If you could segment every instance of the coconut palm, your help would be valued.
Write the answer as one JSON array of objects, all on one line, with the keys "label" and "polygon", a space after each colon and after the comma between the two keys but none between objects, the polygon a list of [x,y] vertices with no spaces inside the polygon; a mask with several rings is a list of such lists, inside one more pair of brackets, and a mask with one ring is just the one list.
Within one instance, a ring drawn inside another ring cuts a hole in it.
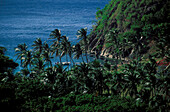
[{"label": "coconut palm", "polygon": [[68,92],[69,90],[70,85],[68,85],[67,70],[66,72],[67,68],[64,69],[62,65],[60,64],[58,64],[52,67],[47,68],[44,73],[46,74],[45,76],[47,79],[47,83],[48,81],[50,85],[51,84],[53,91],[52,89],[52,94],[51,94],[52,96],[59,95],[67,94],[67,90]]},{"label": "coconut palm", "polygon": [[32,58],[33,60],[32,56],[32,52],[29,50],[25,52],[27,53],[24,54],[23,60],[22,67],[27,68],[29,67],[30,69],[32,64]]},{"label": "coconut palm", "polygon": [[75,59],[79,59],[80,57],[80,55],[84,63],[83,55],[82,57],[82,52],[83,52],[79,43],[78,43],[73,47],[74,57]]},{"label": "coconut palm", "polygon": [[61,74],[65,75],[66,73],[66,68],[65,70],[61,64],[56,64],[55,66],[47,68],[46,70],[45,68],[45,72],[47,75],[46,76],[49,82],[53,84],[55,83],[58,78],[57,76],[60,74]]},{"label": "coconut palm", "polygon": [[52,66],[51,57],[52,59],[51,54],[51,50],[48,44],[45,42],[43,45],[43,49],[42,58],[43,56],[45,63],[46,61],[48,65]]},{"label": "coconut palm", "polygon": [[66,36],[62,36],[60,30],[56,29],[55,30],[51,32],[50,37],[52,37],[48,39],[53,39],[53,44],[51,45],[52,49],[52,56],[55,52],[55,56],[59,56],[60,58],[60,64],[61,62],[62,64],[61,59],[64,55],[66,55],[66,59],[68,63],[68,55],[69,55],[71,60],[73,63],[74,65],[74,62],[72,56],[72,47],[70,42],[69,42],[67,37]]},{"label": "coconut palm", "polygon": [[15,48],[15,52],[17,52],[16,55],[17,55],[17,59],[20,59],[21,61],[21,66],[25,68],[26,68],[29,64],[31,68],[31,60],[32,56],[31,51],[27,50],[27,47],[25,43],[24,44],[20,44]]},{"label": "coconut palm", "polygon": [[72,56],[73,52],[73,45],[72,47],[71,42],[68,42],[68,54],[70,58],[70,59],[73,63],[74,66],[75,64]]},{"label": "coconut palm", "polygon": [[60,48],[62,52],[61,55],[62,58],[65,54],[66,56],[66,60],[68,63],[68,57],[69,49],[70,45],[69,47],[70,43],[71,42],[69,42],[67,37],[66,36],[62,36],[61,44],[59,45],[61,45]]},{"label": "coconut palm", "polygon": [[90,64],[82,63],[80,65],[76,65],[75,68],[77,68],[73,70],[75,70],[74,72],[74,76],[76,77],[74,81],[75,85],[74,83],[74,88],[76,93],[83,93],[85,91],[89,92],[93,92],[93,89],[91,88],[94,88],[93,83],[92,85],[93,79],[89,76],[90,74],[91,69],[89,65]]},{"label": "coconut palm", "polygon": [[142,74],[140,66],[142,66],[142,64],[139,66],[137,62],[137,60],[135,60],[129,64],[126,65],[124,70],[123,71],[124,80],[125,86],[123,86],[127,89],[125,89],[126,93],[127,96],[128,94],[132,97],[135,97],[135,99],[138,93],[138,90],[137,90],[139,86],[141,83],[141,79],[142,75],[140,74]]},{"label": "coconut palm", "polygon": [[84,49],[85,54],[86,56],[86,60],[88,64],[87,52],[88,50],[88,41],[87,32],[87,28],[83,28],[79,30],[78,29],[77,36],[79,40],[80,38],[80,43],[81,43]]},{"label": "coconut palm", "polygon": [[41,73],[42,70],[43,72],[46,65],[43,59],[43,57],[41,57],[37,56],[39,57],[34,57],[33,62],[32,60],[34,67],[32,70],[33,71],[36,73]]},{"label": "coconut palm", "polygon": [[35,43],[31,46],[35,48],[34,49],[37,53],[37,51],[41,54],[43,50],[43,44],[41,39],[39,38],[38,38],[32,43]]},{"label": "coconut palm", "polygon": [[57,39],[58,43],[61,39],[61,34],[60,30],[56,29],[55,30],[51,32],[49,40],[50,39],[54,39],[55,42]]},{"label": "coconut palm", "polygon": [[21,61],[21,63],[22,65],[22,61],[25,54],[27,50],[27,46],[24,42],[24,44],[19,44],[15,49],[15,51],[17,56],[17,60],[20,59]]},{"label": "coconut palm", "polygon": [[62,38],[60,30],[56,29],[55,30],[51,32],[49,40],[50,39],[51,39],[53,43],[52,42],[51,49],[52,47],[51,53],[52,51],[51,55],[55,54],[56,58],[58,55],[60,59],[60,63],[62,63],[61,58],[61,54],[62,52],[60,48],[61,48],[61,43],[60,43]]}]

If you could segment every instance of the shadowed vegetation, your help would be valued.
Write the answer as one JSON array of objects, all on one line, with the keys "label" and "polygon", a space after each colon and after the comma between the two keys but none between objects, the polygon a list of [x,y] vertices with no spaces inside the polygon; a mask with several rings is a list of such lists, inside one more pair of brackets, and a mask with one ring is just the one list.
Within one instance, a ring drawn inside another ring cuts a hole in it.
[{"label": "shadowed vegetation", "polygon": [[[14,71],[18,65],[11,59],[5,55],[6,48],[0,47],[0,101],[1,109],[6,111],[23,112],[21,111],[42,112],[61,112],[66,111],[77,112],[81,111],[85,112],[89,111],[102,112],[110,111],[111,112],[146,112],[144,111],[155,112],[159,111],[164,112],[168,112],[170,103],[170,98],[169,94],[170,86],[169,45],[168,41],[169,33],[169,24],[167,21],[168,15],[166,15],[167,9],[166,11],[168,0],[153,0],[127,0],[123,1],[117,0],[111,0],[109,4],[104,9],[100,10],[96,13],[97,21],[96,25],[90,35],[87,35],[87,28],[78,29],[77,36],[80,41],[74,45],[70,42],[68,36],[62,35],[59,29],[52,31],[49,38],[49,42],[43,42],[39,37],[34,41],[32,46],[28,46],[25,44],[19,44],[15,49],[17,60],[19,60],[21,69],[15,72]],[[93,52],[96,58],[90,62],[88,58],[89,52]],[[76,59],[78,59],[81,58],[82,62],[76,65]],[[59,57],[59,62],[53,62],[53,58],[56,58]],[[101,62],[103,54],[105,56],[104,61]],[[63,57],[67,63],[62,62]],[[105,57],[108,55],[109,59]]]}]

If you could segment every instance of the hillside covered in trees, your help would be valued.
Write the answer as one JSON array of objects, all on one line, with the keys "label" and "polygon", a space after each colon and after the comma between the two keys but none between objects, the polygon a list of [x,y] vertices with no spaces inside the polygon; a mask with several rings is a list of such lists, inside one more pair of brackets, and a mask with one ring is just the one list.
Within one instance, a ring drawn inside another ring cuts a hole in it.
[{"label": "hillside covered in trees", "polygon": [[110,3],[105,6],[105,8],[97,11],[96,16],[97,20],[96,25],[93,26],[93,29],[89,37],[89,50],[92,52],[98,52],[102,55],[109,57],[115,56],[116,52],[119,52],[119,58],[125,58],[136,57],[136,54],[140,55],[145,58],[147,58],[150,54],[154,54],[158,49],[161,52],[157,51],[159,52],[161,56],[165,56],[165,52],[169,53],[169,48],[170,45],[168,40],[169,36],[169,28],[170,24],[169,22],[170,18],[169,11],[169,7],[168,7],[170,3],[168,0],[111,0]]},{"label": "hillside covered in trees", "polygon": [[[0,46],[0,106],[2,111],[25,112],[168,112],[170,109],[170,98],[169,94],[170,90],[170,63],[169,40],[169,22],[168,24],[169,17],[168,0],[111,0],[104,9],[98,10],[96,14],[97,21],[89,35],[88,35],[86,27],[77,31],[77,36],[80,41],[74,45],[69,40],[67,36],[63,35],[59,29],[52,31],[48,40],[44,42],[38,37],[29,48],[25,43],[16,46],[15,50],[17,58],[20,62],[20,64],[15,63],[14,61],[5,55],[6,48]],[[88,53],[95,54],[96,57],[94,61],[89,61],[88,57]],[[53,64],[52,59],[58,57],[60,61]],[[76,64],[75,59],[82,58],[82,63]],[[18,65],[21,69],[18,71],[14,71]],[[62,62],[63,57],[65,57],[66,65]],[[104,60],[101,64],[101,57],[105,56]]]}]

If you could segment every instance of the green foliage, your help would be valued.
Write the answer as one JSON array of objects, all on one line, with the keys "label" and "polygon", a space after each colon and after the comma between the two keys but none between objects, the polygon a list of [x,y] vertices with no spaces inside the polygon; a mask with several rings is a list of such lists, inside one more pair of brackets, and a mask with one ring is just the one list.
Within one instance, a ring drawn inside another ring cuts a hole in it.
[{"label": "green foliage", "polygon": [[[88,63],[87,53],[88,49],[89,41],[87,35],[87,27],[85,28],[83,28],[77,31],[77,38],[80,39],[81,39],[79,43],[81,44],[82,50],[85,54],[87,63]],[[80,48],[79,50],[81,50]],[[77,45],[77,47],[78,47],[78,46]]]},{"label": "green foliage", "polygon": [[[168,31],[167,33],[162,33],[158,30],[155,30],[155,27],[162,29],[162,31],[167,28],[169,31],[169,24],[168,26],[169,20],[168,22],[169,18],[168,12],[169,14],[169,10],[168,6],[169,2],[168,0],[157,0],[153,1],[149,0],[128,0],[124,1],[118,0],[113,0],[109,2],[109,4],[103,9],[102,10],[102,14],[98,20],[96,27],[94,27],[90,35],[92,43],[90,43],[91,48],[95,52],[97,48],[100,45],[95,45],[95,46],[92,44],[99,44],[103,47],[108,46],[109,43],[110,45],[110,41],[108,44],[107,37],[108,32],[113,29],[118,30],[120,30],[119,34],[118,34],[117,38],[123,38],[119,35],[125,35],[128,40],[133,40],[131,44],[133,44],[137,47],[138,47],[137,42],[139,39],[139,37],[143,37],[142,41],[141,39],[140,41],[142,46],[145,45],[144,49],[141,46],[142,51],[133,52],[133,49],[131,50],[129,54],[134,55],[139,54],[137,55],[143,56],[143,54],[149,53],[148,50],[154,48],[149,46],[149,43],[156,40],[160,40],[155,42],[156,45],[158,42],[158,49],[162,48],[162,51],[158,51],[158,53],[160,52],[163,54],[157,54],[155,55],[159,56],[164,54],[163,50],[169,52],[169,49],[165,49],[163,48],[168,48],[164,43],[163,41],[166,41],[169,35]],[[128,47],[134,48],[128,44],[120,43],[125,45],[123,46],[119,46],[119,49],[121,49],[126,52],[126,48]],[[105,50],[106,51],[111,54],[110,50],[110,46],[109,49]],[[127,55],[126,57],[129,58],[134,57],[134,56]],[[99,43],[99,38],[101,41],[101,37],[103,42],[104,43]],[[126,35],[129,31],[130,32],[132,33],[130,35]],[[134,28],[134,26],[138,26],[138,29]],[[161,25],[164,24],[164,28],[159,26],[163,26]],[[136,37],[138,37],[138,40],[135,40]],[[94,39],[96,43],[93,42]],[[102,50],[104,49],[100,49],[100,51]],[[123,56],[123,54],[120,55]]]},{"label": "green foliage", "polygon": [[[13,71],[18,65],[6,56],[4,54],[6,48],[0,47],[0,105],[3,107],[2,110],[11,111],[53,112],[74,111],[72,112],[87,111],[95,111],[99,112],[106,111],[117,112],[132,111],[137,112],[150,111],[163,111],[168,112],[170,103],[169,92],[170,87],[169,66],[169,27],[167,11],[168,4],[168,0],[128,0],[124,1],[118,0],[111,0],[109,4],[103,9],[98,11],[96,15],[98,21],[96,27],[88,37],[86,27],[78,30],[77,35],[80,40],[80,42],[73,46],[67,37],[62,35],[59,29],[52,31],[49,38],[52,42],[50,47],[47,42],[42,42],[40,38],[37,38],[32,45],[33,49],[29,51],[26,44],[21,44],[16,47],[15,52],[16,50],[17,59],[21,61],[22,70],[21,70],[14,74]],[[112,62],[106,61],[102,64],[98,59],[88,63],[87,55],[88,49],[96,50],[96,54],[99,58],[100,50],[109,51],[113,56]],[[154,41],[156,47],[151,55],[149,53],[146,60],[141,56],[146,53],[151,46],[152,48],[151,41]],[[73,66],[65,69],[61,59],[65,55],[67,62],[69,57]],[[166,67],[160,69],[159,63],[156,60],[158,57],[165,60],[168,64]],[[83,62],[78,65],[75,64],[71,54],[74,54],[74,58],[82,58]],[[60,63],[53,65],[51,60],[54,56],[60,58]],[[87,63],[86,64],[83,58],[83,53],[85,53]],[[126,58],[129,57],[129,62],[125,63],[126,59],[122,60],[122,58]],[[95,47],[90,49],[89,46]]]},{"label": "green foliage", "polygon": [[11,68],[13,70],[14,69],[19,65],[13,61],[13,60],[6,56],[5,57],[5,53],[6,49],[4,47],[0,47],[0,74],[4,74],[2,73],[9,71]]},{"label": "green foliage", "polygon": [[[119,69],[117,68],[112,68],[110,64],[107,62],[103,65],[97,60],[90,63],[81,63],[80,65],[76,65],[68,71],[63,68],[62,64],[58,64],[54,66],[40,67],[37,70],[37,66],[34,62],[30,68],[32,69],[25,68],[23,69],[14,76],[9,70],[7,73],[1,74],[2,77],[0,82],[1,84],[0,89],[1,93],[0,96],[1,98],[0,103],[6,108],[12,109],[18,111],[60,111],[121,111],[145,111],[145,110],[149,111],[168,110],[169,100],[168,96],[169,86],[169,76],[166,74],[169,74],[169,69],[167,68],[160,71],[157,70],[157,64],[155,58],[150,56],[150,60],[147,62],[142,62],[141,58],[134,59],[130,64],[126,64]],[[42,59],[43,64],[46,61],[43,54],[41,54],[39,54],[39,50],[33,51],[34,55],[29,58],[33,61]],[[119,47],[121,39],[112,38],[118,35],[118,31],[112,31],[108,39],[113,41],[117,47],[118,45]],[[117,54],[121,53],[120,52],[119,48],[116,53]],[[20,53],[27,53],[26,49],[25,51]],[[138,27],[134,27],[133,29],[138,29]],[[50,50],[45,50],[49,53],[50,53]],[[43,49],[48,48],[47,45]],[[41,57],[37,57],[37,54]],[[7,92],[9,94],[4,94]],[[24,58],[20,58],[21,60]],[[114,64],[117,65],[118,63]]]},{"label": "green foliage", "polygon": [[103,96],[95,96],[91,94],[82,94],[80,95],[70,94],[63,97],[57,98],[54,100],[55,104],[56,105],[53,105],[54,110],[58,111],[56,112],[65,111],[73,111],[71,112],[83,111],[87,112],[88,111],[93,111],[97,112],[104,111],[120,112],[125,111],[129,112],[133,110],[134,111],[138,111],[139,108],[134,105],[133,106],[134,100],[132,99],[124,99],[118,98],[114,96],[107,97]]}]

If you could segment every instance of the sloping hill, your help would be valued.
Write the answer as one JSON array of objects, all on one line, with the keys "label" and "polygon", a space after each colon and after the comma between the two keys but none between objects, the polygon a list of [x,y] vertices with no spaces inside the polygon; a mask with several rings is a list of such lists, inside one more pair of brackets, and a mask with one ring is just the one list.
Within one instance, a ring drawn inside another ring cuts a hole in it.
[{"label": "sloping hill", "polygon": [[95,26],[93,26],[93,29],[89,36],[89,51],[92,52],[98,53],[98,54],[110,57],[114,56],[117,57],[124,57],[122,58],[128,57],[145,56],[146,58],[149,54],[158,53],[158,51],[160,55],[164,57],[170,50],[168,38],[169,38],[169,28],[170,24],[169,22],[170,18],[169,7],[168,7],[170,3],[168,0],[111,0],[105,7],[105,8],[97,11],[96,16],[97,21]]}]

